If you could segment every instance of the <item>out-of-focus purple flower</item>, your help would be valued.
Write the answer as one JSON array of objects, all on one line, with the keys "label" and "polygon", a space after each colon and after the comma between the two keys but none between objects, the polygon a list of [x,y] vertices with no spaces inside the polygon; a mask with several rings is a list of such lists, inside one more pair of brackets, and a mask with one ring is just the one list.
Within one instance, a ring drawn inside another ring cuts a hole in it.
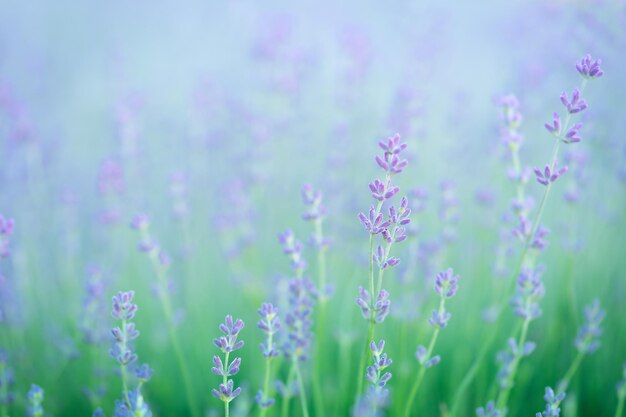
[{"label": "out-of-focus purple flower", "polygon": [[510,388],[513,384],[514,371],[517,363],[524,357],[530,355],[534,350],[536,346],[534,342],[526,342],[520,350],[516,342],[512,337],[507,340],[507,348],[497,353],[496,360],[499,365],[499,370],[497,376],[498,382],[501,389],[505,389]]},{"label": "out-of-focus purple flower", "polygon": [[556,181],[557,179],[568,171],[568,167],[567,166],[557,169],[557,164],[556,161],[551,169],[547,164],[542,172],[539,168],[534,168],[534,174],[535,172],[537,182],[542,185],[547,186]]},{"label": "out-of-focus purple flower", "polygon": [[14,232],[14,227],[15,223],[13,219],[6,218],[0,213],[0,257],[4,258],[10,256],[9,238]]},{"label": "out-of-focus purple flower", "polygon": [[131,228],[137,230],[145,230],[149,228],[150,224],[148,216],[146,214],[140,213],[141,214],[136,214],[133,218],[130,225]]},{"label": "out-of-focus purple flower", "polygon": [[580,92],[576,87],[572,93],[571,99],[568,99],[567,94],[564,92],[561,94],[560,99],[562,103],[566,108],[569,113],[572,114],[579,113],[587,108],[587,104],[584,99],[580,99]]},{"label": "out-of-focus purple flower", "polygon": [[289,309],[285,319],[285,323],[287,327],[287,339],[282,351],[288,358],[303,361],[307,359],[312,338],[312,321],[311,317],[317,294],[314,283],[306,278],[294,279],[289,281]]},{"label": "out-of-focus purple flower", "polygon": [[326,208],[322,204],[323,194],[319,191],[315,191],[310,184],[305,184],[301,191],[303,203],[307,206],[307,210],[302,216],[304,220],[311,221],[324,218],[326,215]]},{"label": "out-of-focus purple flower", "polygon": [[420,344],[417,348],[415,355],[419,363],[426,368],[429,368],[435,366],[440,363],[441,359],[440,355],[436,355],[431,357],[429,357],[427,348]]},{"label": "out-of-focus purple flower", "polygon": [[502,417],[503,415],[496,407],[496,406],[493,400],[487,403],[487,405],[483,408],[484,407],[479,407],[476,411],[476,417]]},{"label": "out-of-focus purple flower", "polygon": [[79,319],[79,328],[83,335],[83,339],[86,343],[94,345],[104,342],[108,333],[105,322],[107,316],[106,312],[105,293],[105,285],[102,276],[102,271],[98,268],[92,268],[88,274],[88,279],[85,286],[85,294],[82,304],[82,310]]},{"label": "out-of-focus purple flower", "polygon": [[367,320],[373,321],[376,323],[382,323],[388,315],[390,306],[389,294],[385,289],[381,289],[373,306],[370,293],[362,287],[359,287],[359,295],[356,300],[358,306],[360,307],[363,318]]},{"label": "out-of-focus purple flower", "polygon": [[547,245],[547,241],[546,239],[549,233],[549,229],[548,229],[543,226],[539,226],[531,243],[532,248],[540,251],[544,250]]},{"label": "out-of-focus purple flower", "polygon": [[152,417],[152,414],[147,403],[145,401],[141,392],[140,387],[127,391],[127,401],[116,401],[116,406],[114,412],[114,417]]},{"label": "out-of-focus purple flower", "polygon": [[154,373],[154,371],[149,365],[144,363],[140,366],[136,368],[134,372],[139,381],[142,383],[148,382],[150,380]]},{"label": "out-of-focus purple flower", "polygon": [[592,60],[591,54],[587,54],[576,64],[576,68],[578,71],[584,78],[589,79],[599,78],[604,74],[600,66],[602,62],[600,59]]},{"label": "out-of-focus purple flower", "polygon": [[134,295],[134,291],[127,292],[119,292],[112,300],[112,316],[116,319],[121,321],[121,326],[113,328],[111,331],[113,338],[113,345],[110,351],[111,357],[117,360],[120,365],[125,366],[137,361],[137,354],[133,351],[131,342],[139,336],[139,332],[135,329],[135,324],[128,321],[133,319],[137,310],[137,306],[132,303]]},{"label": "out-of-focus purple flower", "polygon": [[569,128],[562,141],[567,144],[576,143],[580,142],[583,139],[579,136],[580,130],[583,126],[583,124],[581,123],[576,123],[575,125],[570,128]]},{"label": "out-of-focus purple flower", "polygon": [[461,276],[457,275],[454,275],[454,272],[452,268],[448,268],[448,269],[437,274],[435,281],[435,291],[443,298],[451,298],[455,295],[458,290],[458,282]]},{"label": "out-of-focus purple flower", "polygon": [[284,253],[290,257],[291,261],[292,268],[298,273],[302,273],[307,266],[305,261],[302,256],[302,246],[301,242],[295,239],[295,236],[292,230],[289,229],[284,232],[277,235],[279,243],[281,244]]},{"label": "out-of-focus purple flower", "polygon": [[384,409],[388,404],[389,392],[386,386],[387,382],[391,379],[392,375],[390,372],[384,371],[392,364],[392,360],[383,352],[385,341],[381,340],[377,345],[373,340],[370,344],[370,348],[373,362],[366,370],[366,378],[370,384],[367,391],[361,397],[358,401],[353,413],[354,417],[374,417],[379,416],[380,410]]},{"label": "out-of-focus purple flower", "polygon": [[561,123],[560,118],[558,113],[554,112],[553,116],[553,120],[552,124],[546,123],[544,125],[547,130],[552,134],[558,137],[560,135],[561,129]]},{"label": "out-of-focus purple flower", "polygon": [[545,411],[540,413],[536,413],[536,417],[560,417],[560,404],[564,399],[566,395],[562,392],[555,394],[554,390],[549,387],[545,387],[545,393],[544,398],[546,402],[546,406]]},{"label": "out-of-focus purple flower", "polygon": [[39,386],[35,384],[32,384],[28,392],[27,397],[28,401],[27,412],[28,417],[43,417],[44,411],[42,405],[44,398],[44,390]]},{"label": "out-of-focus purple flower", "polygon": [[15,398],[14,393],[10,389],[15,382],[13,369],[9,366],[7,353],[4,349],[0,348],[0,405],[4,405],[7,406],[13,402]]},{"label": "out-of-focus purple flower", "polygon": [[515,314],[525,320],[533,320],[539,317],[542,313],[539,302],[543,297],[545,293],[544,285],[541,280],[541,271],[535,269],[525,268],[519,274],[517,282],[516,293],[511,302]]},{"label": "out-of-focus purple flower", "polygon": [[124,192],[125,188],[125,184],[123,168],[119,163],[112,159],[107,159],[101,165],[97,180],[98,191],[103,195],[120,194]]},{"label": "out-of-focus purple flower", "polygon": [[584,320],[583,324],[578,331],[575,341],[575,345],[578,350],[583,353],[588,354],[595,352],[600,346],[600,337],[602,334],[601,324],[606,315],[606,311],[601,308],[599,300],[595,299],[591,304],[585,307],[584,312]]},{"label": "out-of-focus purple flower", "polygon": [[278,309],[270,303],[263,303],[261,308],[257,310],[258,313],[261,317],[256,326],[266,334],[266,341],[260,345],[261,350],[265,358],[269,358],[277,356],[279,353],[273,339],[274,334],[280,329],[280,322],[278,316]]}]

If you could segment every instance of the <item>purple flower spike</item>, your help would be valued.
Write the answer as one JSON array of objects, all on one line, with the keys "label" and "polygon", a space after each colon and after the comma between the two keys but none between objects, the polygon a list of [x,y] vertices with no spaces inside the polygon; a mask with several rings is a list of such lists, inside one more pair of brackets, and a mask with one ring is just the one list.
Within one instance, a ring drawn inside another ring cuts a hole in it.
[{"label": "purple flower spike", "polygon": [[380,148],[387,154],[398,154],[404,150],[408,145],[405,143],[401,143],[400,135],[397,132],[394,136],[388,137],[387,141],[380,141],[379,144]]},{"label": "purple flower spike", "polygon": [[326,214],[326,210],[324,206],[322,206],[322,193],[319,191],[314,191],[313,187],[309,184],[305,184],[302,189],[302,197],[303,203],[307,206],[307,210],[302,216],[304,220],[308,221],[312,221],[324,218]]},{"label": "purple flower spike", "polygon": [[552,124],[546,123],[544,125],[547,130],[552,134],[556,136],[560,136],[561,127],[561,123],[559,115],[555,112],[553,116],[553,120]]},{"label": "purple flower spike", "polygon": [[134,291],[129,291],[127,292],[120,292],[112,298],[112,315],[115,319],[122,320],[129,320],[133,319],[135,314],[137,310],[137,305],[133,304],[132,301],[134,297]]},{"label": "purple flower spike", "polygon": [[386,290],[382,289],[379,293],[373,306],[370,293],[362,287],[359,287],[359,295],[356,300],[357,305],[360,307],[363,318],[367,320],[372,320],[377,323],[382,323],[388,314],[390,305],[389,294]]},{"label": "purple flower spike", "polygon": [[436,328],[444,328],[447,326],[448,322],[452,315],[444,310],[440,311],[441,310],[433,310],[431,317],[428,321],[430,325]]},{"label": "purple flower spike", "polygon": [[602,62],[600,59],[593,61],[590,54],[588,54],[580,60],[576,65],[576,68],[583,77],[587,79],[592,79],[601,77],[604,74],[600,66]]},{"label": "purple flower spike", "polygon": [[579,135],[580,130],[583,126],[583,124],[582,123],[578,123],[569,129],[562,141],[567,144],[580,142],[582,139]]},{"label": "purple flower spike", "polygon": [[583,324],[578,331],[575,341],[575,346],[580,352],[588,354],[595,352],[600,346],[600,341],[599,339],[602,334],[601,324],[606,315],[606,311],[601,308],[599,300],[595,299],[591,304],[585,307],[584,312],[585,319]]},{"label": "purple flower spike", "polygon": [[390,224],[390,220],[383,220],[383,214],[375,211],[374,207],[370,207],[369,213],[369,217],[367,217],[362,213],[359,214],[359,220],[366,230],[372,234],[376,234],[380,233],[387,228]]},{"label": "purple flower spike", "polygon": [[573,89],[571,100],[568,100],[566,93],[564,92],[561,94],[560,99],[562,103],[566,108],[569,113],[572,114],[578,113],[586,109],[587,107],[586,101],[580,98],[580,91],[577,89]]},{"label": "purple flower spike", "polygon": [[560,417],[560,404],[565,398],[566,394],[563,392],[556,394],[552,388],[546,386],[545,391],[544,399],[546,402],[546,406],[545,410],[541,413],[536,413],[536,417]]},{"label": "purple flower spike", "polygon": [[263,303],[262,307],[258,311],[258,313],[261,317],[256,326],[266,334],[266,341],[260,345],[261,350],[265,358],[271,358],[277,356],[279,353],[273,339],[274,334],[280,329],[280,322],[278,318],[278,309],[270,303]]},{"label": "purple flower spike", "polygon": [[452,268],[449,268],[445,271],[441,272],[437,274],[435,281],[435,291],[443,298],[451,298],[455,295],[458,290],[458,280],[460,279],[459,275],[454,275],[454,272]]},{"label": "purple flower spike", "polygon": [[231,315],[227,315],[225,319],[225,323],[220,324],[219,328],[225,335],[214,339],[214,344],[224,353],[228,353],[239,349],[244,346],[244,341],[237,341],[237,337],[244,326],[244,323],[240,318],[233,322],[233,318]]},{"label": "purple flower spike", "polygon": [[557,170],[557,164],[556,161],[551,169],[547,164],[544,169],[543,172],[538,168],[533,169],[535,174],[537,182],[545,186],[547,186],[554,182],[561,176],[567,172],[568,170],[567,166],[561,168]]}]

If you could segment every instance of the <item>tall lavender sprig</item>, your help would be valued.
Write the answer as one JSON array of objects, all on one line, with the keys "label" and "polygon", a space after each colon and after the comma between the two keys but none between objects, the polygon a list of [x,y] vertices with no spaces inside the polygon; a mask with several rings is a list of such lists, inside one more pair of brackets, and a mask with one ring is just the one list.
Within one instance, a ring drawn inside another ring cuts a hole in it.
[{"label": "tall lavender sprig", "polygon": [[44,413],[43,407],[42,405],[44,397],[44,389],[33,383],[27,395],[28,404],[27,411],[27,415],[30,417],[43,417]]},{"label": "tall lavender sprig", "polygon": [[321,192],[314,190],[310,184],[305,184],[302,189],[302,199],[307,208],[301,217],[305,220],[313,223],[314,231],[310,239],[311,244],[317,249],[318,283],[318,289],[320,296],[320,302],[324,302],[331,291],[326,282],[327,278],[326,273],[326,253],[330,243],[328,238],[324,237],[323,224],[326,217],[326,209],[323,203],[323,196]]},{"label": "tall lavender sprig", "polygon": [[152,375],[153,371],[145,364],[134,369],[135,376],[139,382],[134,390],[129,390],[129,367],[135,363],[138,357],[133,347],[133,341],[139,336],[139,332],[132,321],[138,309],[137,305],[133,303],[134,291],[120,292],[112,298],[112,317],[120,322],[120,325],[112,329],[113,345],[110,351],[111,357],[117,361],[120,367],[123,390],[123,400],[116,402],[115,417],[150,417],[152,414],[142,395],[141,390],[142,385],[149,380]]},{"label": "tall lavender sprig", "polygon": [[594,353],[600,346],[600,337],[602,334],[602,329],[601,325],[606,315],[606,311],[602,309],[599,300],[595,299],[591,304],[587,305],[584,309],[584,321],[577,333],[574,344],[578,352],[575,358],[564,376],[558,384],[558,392],[564,392],[568,389],[570,382],[576,373],[582,362],[585,356]]},{"label": "tall lavender sprig", "polygon": [[195,399],[194,390],[192,385],[186,360],[178,338],[176,327],[174,310],[168,289],[168,285],[167,272],[170,265],[170,258],[159,246],[157,242],[150,233],[150,222],[148,216],[144,214],[137,214],[132,220],[130,224],[131,228],[139,232],[140,237],[139,250],[147,254],[157,279],[156,292],[160,301],[162,306],[169,335],[183,380],[187,402],[193,417],[199,417]]},{"label": "tall lavender sprig", "polygon": [[213,395],[224,403],[225,417],[229,417],[229,403],[241,393],[241,387],[234,388],[234,381],[228,378],[235,375],[239,372],[241,362],[241,358],[237,357],[230,362],[230,354],[244,346],[244,342],[238,339],[239,334],[244,327],[244,323],[241,319],[233,320],[232,315],[227,315],[223,324],[220,324],[219,328],[223,335],[214,339],[214,343],[221,351],[224,355],[223,362],[219,355],[214,355],[212,373],[222,376],[222,382],[217,389],[212,390]]},{"label": "tall lavender sprig", "polygon": [[545,411],[536,413],[536,417],[560,417],[560,403],[565,399],[565,393],[560,391],[556,394],[552,388],[546,386],[544,398],[546,403]]},{"label": "tall lavender sprig", "polygon": [[[389,202],[399,191],[399,187],[391,183],[392,176],[402,172],[409,162],[400,156],[408,145],[402,142],[399,133],[385,140],[378,142],[383,154],[375,157],[376,164],[385,172],[384,180],[376,179],[369,184],[372,197],[377,201],[376,206],[371,206],[367,215],[359,212],[359,220],[369,234],[369,291],[359,287],[359,295],[356,301],[364,317],[368,322],[368,333],[364,350],[361,359],[359,369],[364,368],[369,344],[374,338],[375,324],[383,321],[387,314],[390,302],[388,292],[381,287],[385,270],[398,264],[399,260],[390,255],[393,244],[406,240],[406,227],[410,222],[410,211],[407,198],[403,197],[398,207],[390,205],[388,211],[388,218],[382,210],[384,202]],[[363,378],[359,373],[357,385],[357,397],[363,391]],[[375,285],[374,272],[374,261],[378,266],[378,279]],[[382,242],[374,253],[374,244],[376,236]]]},{"label": "tall lavender sprig", "polygon": [[278,309],[270,303],[264,303],[258,311],[258,313],[261,317],[256,326],[265,334],[265,341],[260,346],[263,355],[265,359],[265,371],[263,389],[258,392],[256,396],[256,400],[260,407],[260,416],[265,416],[268,408],[274,405],[275,401],[270,394],[270,385],[271,367],[272,361],[279,353],[277,345],[274,336],[280,328],[280,322],[278,316]]},{"label": "tall lavender sprig", "polygon": [[392,374],[385,370],[392,364],[392,360],[383,352],[385,343],[384,339],[377,342],[371,341],[369,348],[372,354],[372,365],[367,367],[365,377],[370,384],[367,390],[358,401],[353,414],[354,417],[376,417],[382,415],[378,412],[387,406],[389,399],[389,391],[386,387],[387,382],[391,379]]},{"label": "tall lavender sprig", "polygon": [[461,276],[455,275],[452,268],[447,269],[436,275],[434,288],[440,300],[438,308],[433,311],[428,321],[434,330],[427,348],[422,345],[418,346],[416,353],[416,357],[421,365],[420,370],[415,380],[408,398],[405,404],[404,415],[406,417],[410,416],[415,398],[423,380],[427,369],[438,364],[441,359],[439,355],[433,356],[433,352],[439,333],[442,328],[446,327],[452,315],[446,309],[445,305],[447,301],[455,296],[459,287],[458,282]]}]

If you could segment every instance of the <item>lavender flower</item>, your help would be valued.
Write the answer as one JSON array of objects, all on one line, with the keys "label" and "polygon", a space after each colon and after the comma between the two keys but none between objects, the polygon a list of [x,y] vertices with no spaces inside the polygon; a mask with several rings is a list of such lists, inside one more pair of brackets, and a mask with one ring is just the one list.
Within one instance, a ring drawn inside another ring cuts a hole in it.
[{"label": "lavender flower", "polygon": [[359,295],[356,301],[361,310],[362,315],[364,319],[372,321],[376,323],[382,323],[389,313],[389,308],[391,303],[389,299],[389,294],[385,289],[381,289],[374,303],[372,302],[370,293],[362,287],[359,287]]},{"label": "lavender flower", "polygon": [[534,174],[535,172],[537,182],[545,186],[549,186],[550,184],[555,182],[558,178],[567,172],[568,168],[564,167],[557,169],[557,164],[555,161],[551,169],[547,164],[542,172],[539,168],[534,168]]},{"label": "lavender flower", "polygon": [[565,393],[563,392],[556,394],[552,388],[546,386],[544,398],[546,402],[546,406],[545,411],[540,413],[536,413],[536,417],[560,417],[560,410],[559,406],[565,397]]},{"label": "lavender flower", "polygon": [[266,336],[265,342],[260,344],[261,351],[266,360],[265,377],[263,390],[259,390],[255,398],[260,407],[269,407],[273,405],[275,400],[270,397],[269,386],[271,359],[279,355],[277,347],[274,341],[274,336],[280,327],[280,322],[278,318],[278,309],[270,303],[263,303],[261,308],[257,311],[261,317],[256,326],[264,332]]},{"label": "lavender flower", "polygon": [[585,319],[583,324],[578,331],[575,341],[575,345],[579,352],[586,354],[594,353],[600,346],[600,341],[599,339],[602,333],[601,323],[605,317],[606,313],[601,307],[598,299],[595,299],[591,304],[585,307],[584,312]]},{"label": "lavender flower", "polygon": [[553,121],[551,124],[547,123],[544,124],[545,128],[552,134],[558,137],[560,135],[561,129],[561,123],[560,118],[558,113],[554,112],[553,117]]},{"label": "lavender flower", "polygon": [[587,104],[584,100],[580,98],[580,92],[576,87],[572,93],[571,99],[568,99],[567,94],[564,92],[561,94],[560,99],[562,103],[566,108],[569,113],[572,114],[579,113],[587,108]]},{"label": "lavender flower", "polygon": [[106,316],[106,306],[104,298],[105,292],[105,287],[102,272],[99,268],[91,268],[88,274],[88,279],[85,286],[85,294],[82,304],[82,310],[79,319],[79,328],[83,335],[83,340],[88,344],[96,345],[105,341],[108,334],[108,330],[105,326],[104,320]]},{"label": "lavender flower", "polygon": [[363,213],[359,213],[359,219],[361,223],[369,233],[375,235],[380,233],[387,229],[390,226],[391,222],[390,220],[384,220],[383,213],[379,212],[372,206],[369,210],[369,215],[367,218]]},{"label": "lavender flower", "polygon": [[451,267],[446,270],[437,274],[435,281],[435,291],[439,296],[441,300],[439,308],[433,311],[428,323],[435,328],[442,328],[446,327],[451,316],[451,314],[445,310],[445,301],[453,297],[458,290],[458,280],[461,278],[457,275],[454,275],[454,271]]},{"label": "lavender flower", "polygon": [[392,364],[392,360],[383,352],[385,341],[381,339],[377,345],[373,340],[370,344],[373,362],[366,370],[366,378],[370,384],[367,391],[361,397],[357,403],[353,413],[353,417],[376,417],[381,415],[380,411],[388,405],[389,392],[386,386],[387,382],[391,379],[392,375],[390,372],[384,371]]},{"label": "lavender flower", "polygon": [[13,219],[9,219],[0,214],[0,257],[5,258],[10,256],[9,238],[14,232],[14,227],[15,223]]},{"label": "lavender flower", "polygon": [[580,130],[583,126],[583,124],[581,123],[576,123],[575,125],[568,129],[567,133],[566,133],[564,139],[563,137],[562,142],[567,144],[576,143],[580,142],[582,139],[579,135]]},{"label": "lavender flower", "polygon": [[576,64],[576,68],[581,75],[586,79],[592,79],[601,77],[604,74],[600,66],[602,62],[600,59],[593,61],[591,55],[587,54]]},{"label": "lavender flower", "polygon": [[539,317],[542,313],[539,302],[543,297],[545,293],[544,285],[541,280],[542,271],[526,268],[520,272],[517,282],[516,293],[511,302],[515,314],[525,320],[531,321]]},{"label": "lavender flower", "polygon": [[36,384],[32,384],[27,396],[28,401],[27,414],[30,417],[43,417],[44,412],[42,404],[44,397],[44,390]]},{"label": "lavender flower", "polygon": [[278,240],[282,247],[284,253],[290,257],[292,267],[297,274],[302,274],[305,269],[307,265],[306,262],[302,256],[302,246],[301,242],[295,239],[295,236],[292,230],[287,230],[284,232],[278,234]]},{"label": "lavender flower", "polygon": [[138,337],[139,333],[135,328],[135,324],[128,321],[133,319],[137,310],[137,305],[133,304],[134,290],[127,292],[119,292],[112,300],[112,316],[116,319],[121,321],[121,326],[113,328],[111,331],[113,338],[113,346],[110,351],[111,357],[117,360],[120,365],[124,367],[136,361],[137,357],[132,348],[132,341]]},{"label": "lavender flower", "polygon": [[521,349],[513,338],[509,338],[507,342],[507,349],[498,352],[496,356],[496,360],[499,365],[499,369],[497,377],[500,389],[505,390],[511,388],[513,385],[513,381],[518,364],[522,358],[530,355],[534,351],[536,344],[532,342],[526,342]]},{"label": "lavender flower", "polygon": [[228,416],[228,404],[242,392],[240,387],[234,389],[234,381],[228,378],[238,373],[241,361],[241,358],[235,358],[231,363],[229,360],[230,353],[242,348],[245,342],[237,340],[240,333],[244,326],[244,322],[240,319],[233,321],[232,315],[227,315],[223,324],[220,324],[219,328],[223,335],[214,339],[214,343],[224,354],[224,362],[217,354],[213,358],[213,366],[212,371],[214,374],[222,376],[222,382],[217,389],[211,390],[214,396],[224,402],[227,416]]},{"label": "lavender flower", "polygon": [[495,402],[491,401],[487,403],[487,405],[483,408],[484,407],[479,407],[476,411],[476,416],[479,417],[503,417],[503,415],[496,407]]},{"label": "lavender flower", "polygon": [[141,386],[151,378],[153,371],[145,364],[135,369],[134,374],[139,381],[135,389],[128,389],[129,382],[127,372],[129,366],[137,361],[137,354],[133,351],[132,343],[139,335],[134,323],[129,321],[134,318],[137,311],[137,305],[133,304],[134,291],[120,292],[112,298],[112,317],[122,322],[120,326],[112,329],[113,341],[113,346],[110,351],[110,355],[120,364],[122,383],[124,388],[122,401],[116,401],[114,417],[151,417],[151,412],[141,393]]},{"label": "lavender flower", "polygon": [[285,318],[285,322],[287,327],[287,339],[283,349],[285,355],[292,360],[303,361],[308,358],[308,353],[313,335],[312,332],[312,310],[317,296],[314,284],[307,278],[293,279],[289,281],[289,309]]}]

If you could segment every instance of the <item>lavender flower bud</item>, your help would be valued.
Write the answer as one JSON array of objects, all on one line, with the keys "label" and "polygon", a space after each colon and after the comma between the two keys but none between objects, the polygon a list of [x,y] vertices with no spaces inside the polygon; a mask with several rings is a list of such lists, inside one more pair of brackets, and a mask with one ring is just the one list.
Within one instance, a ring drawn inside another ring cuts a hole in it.
[{"label": "lavender flower bud", "polygon": [[546,406],[545,411],[536,414],[536,417],[560,417],[560,410],[559,406],[565,397],[565,393],[561,392],[556,395],[552,388],[546,386],[544,398],[546,402]]},{"label": "lavender flower bud", "polygon": [[479,417],[503,417],[503,415],[496,407],[494,401],[491,401],[487,403],[487,405],[483,408],[484,407],[479,407],[476,411],[476,416]]},{"label": "lavender flower bud", "polygon": [[552,134],[557,137],[560,135],[561,127],[561,122],[558,113],[554,112],[553,116],[553,120],[552,124],[546,123],[544,125],[547,130]]},{"label": "lavender flower bud", "polygon": [[584,78],[589,79],[599,78],[604,74],[600,66],[602,62],[599,58],[598,60],[592,61],[591,55],[587,54],[576,64],[576,69]]},{"label": "lavender flower bud", "polygon": [[577,89],[573,89],[571,100],[567,98],[566,92],[561,93],[560,99],[562,103],[566,108],[570,114],[574,114],[582,111],[586,109],[587,105],[585,101],[580,98],[580,91]]},{"label": "lavender flower bud", "polygon": [[595,299],[591,304],[585,307],[584,312],[584,322],[578,331],[575,341],[576,348],[581,352],[586,354],[590,354],[596,351],[600,346],[600,341],[599,339],[602,334],[601,324],[607,314],[601,307],[598,299]]},{"label": "lavender flower bud", "polygon": [[557,170],[557,164],[555,161],[552,170],[547,164],[542,172],[539,168],[534,168],[534,174],[535,172],[537,182],[545,186],[555,182],[559,177],[566,173],[568,169],[567,167],[563,167]]},{"label": "lavender flower bud", "polygon": [[244,346],[244,341],[237,341],[237,337],[244,326],[244,323],[240,318],[233,322],[233,318],[231,315],[227,315],[223,324],[220,324],[219,328],[224,335],[214,339],[214,344],[224,353],[228,353],[239,349]]},{"label": "lavender flower bud", "polygon": [[435,281],[435,290],[440,297],[445,298],[451,298],[455,295],[458,290],[458,280],[460,279],[459,275],[454,275],[454,272],[452,268],[449,268],[445,271],[441,272],[437,274]]}]

